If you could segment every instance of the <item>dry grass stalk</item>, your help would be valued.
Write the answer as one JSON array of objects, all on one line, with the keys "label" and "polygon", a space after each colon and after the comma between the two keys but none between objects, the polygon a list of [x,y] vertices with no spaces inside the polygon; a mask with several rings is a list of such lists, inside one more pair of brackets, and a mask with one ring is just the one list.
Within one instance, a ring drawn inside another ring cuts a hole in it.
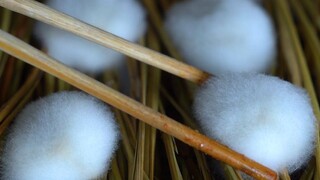
[{"label": "dry grass stalk", "polygon": [[276,19],[278,23],[278,31],[280,35],[280,45],[282,49],[285,61],[289,71],[291,78],[290,78],[293,83],[297,85],[302,85],[302,82],[300,70],[296,55],[293,48],[292,49],[292,45],[289,33],[287,32],[286,27],[287,27],[280,8],[278,8],[275,10],[276,15]]},{"label": "dry grass stalk", "polygon": [[[116,158],[114,158],[111,164],[111,166],[112,172],[111,170],[112,175],[112,179],[117,180],[121,180],[123,179],[121,175],[120,171]],[[105,179],[107,179],[106,177]]]},{"label": "dry grass stalk", "polygon": [[[1,18],[2,20],[1,25],[1,29],[5,31],[9,31],[11,20],[12,12],[10,10],[6,9],[2,9],[2,14]],[[1,58],[0,65],[0,76],[1,78],[7,59],[7,55],[5,54],[1,51],[0,52],[0,60]]]},{"label": "dry grass stalk", "polygon": [[[177,153],[178,155],[178,152],[174,138],[162,132],[161,137],[164,144],[167,157],[170,171],[171,173],[171,178],[174,180],[181,180],[183,179],[178,162],[176,156]],[[166,113],[162,104],[160,104],[159,107],[161,113]]]},{"label": "dry grass stalk", "polygon": [[[37,4],[29,3],[30,6],[35,5]],[[202,74],[205,74],[207,76],[207,74],[202,72]],[[117,44],[117,42],[114,42],[114,44]],[[130,49],[128,49],[128,53],[130,51]],[[196,71],[200,71],[194,68]],[[120,43],[121,39],[118,40]],[[112,36],[110,36],[109,38],[112,38]],[[200,81],[195,81],[199,83]],[[19,4],[16,4],[16,5],[19,5]],[[88,26],[89,28],[92,28]],[[114,48],[117,49],[117,47]],[[154,54],[157,54],[153,52]],[[166,64],[163,64],[165,66]],[[27,3],[27,1],[25,1]],[[53,13],[53,11],[51,13]],[[66,16],[64,18],[66,18]],[[99,31],[97,31],[98,33]],[[203,79],[201,81],[204,80]],[[40,6],[38,3],[39,6]],[[45,9],[42,9],[45,10]],[[130,44],[128,43],[130,45]],[[140,154],[142,154],[140,153]],[[9,3],[10,4],[10,3]],[[16,6],[15,6],[16,7]],[[32,13],[33,14],[33,13]],[[58,14],[57,14],[58,15]],[[63,17],[63,16],[62,16]],[[80,23],[81,24],[81,23]],[[94,28],[93,28],[94,29]],[[107,35],[107,34],[106,34]],[[138,49],[139,50],[139,49]],[[130,54],[130,53],[129,53]],[[180,66],[181,67],[181,66]],[[169,71],[170,72],[170,71]],[[143,127],[142,127],[143,128]],[[144,154],[144,153],[143,154]]]},{"label": "dry grass stalk", "polygon": [[[113,109],[116,118],[119,125],[120,130],[121,134],[121,145],[118,151],[117,152],[117,158],[114,159],[114,161],[117,160],[119,169],[121,173],[123,179],[133,179],[134,174],[135,172],[133,164],[134,164],[134,156],[136,148],[136,139],[135,134],[136,136],[135,127],[135,120],[129,118],[127,114],[123,113],[117,109]],[[106,72],[103,76],[103,82],[108,85],[115,89],[118,89],[119,85],[117,83],[118,76],[117,78],[114,72]]]},{"label": "dry grass stalk", "polygon": [[44,77],[45,82],[45,86],[44,89],[45,87],[45,92],[46,94],[50,94],[54,92],[55,90],[55,77],[51,75],[46,73]]},{"label": "dry grass stalk", "polygon": [[6,129],[10,124],[14,118],[20,111],[28,101],[33,93],[40,80],[41,72],[37,69],[33,69],[29,76],[24,84],[14,96],[5,104],[4,104],[0,110],[0,137]]},{"label": "dry grass stalk", "polygon": [[[133,146],[130,144],[136,140],[130,140],[128,133],[129,131],[126,126],[126,122],[131,122],[125,120],[122,115],[123,115],[119,110],[115,109],[113,109],[114,114],[119,125],[120,133],[121,131],[121,141],[122,143],[114,158],[112,162],[111,170],[110,172],[106,172],[104,176],[101,180],[103,179],[107,179],[109,176],[109,179],[130,179],[126,176],[132,171],[130,167],[133,161]],[[113,71],[108,71],[102,74],[102,82],[117,90],[119,89],[118,78],[115,72]]]},{"label": "dry grass stalk", "polygon": [[233,168],[227,165],[224,165],[223,167],[226,174],[227,179],[238,180],[242,180],[242,176]]},{"label": "dry grass stalk", "polygon": [[[310,69],[315,81],[317,81],[316,85],[318,90],[320,90],[320,77],[316,74],[320,72],[320,50],[319,52],[320,46],[320,42],[319,42],[316,29],[313,27],[311,21],[309,20],[305,11],[302,7],[302,4],[298,1],[294,1],[290,0],[294,11],[299,22],[299,27],[301,28],[302,32],[301,31],[301,36],[304,40],[306,47],[309,51],[308,55],[309,55],[308,61],[309,67],[313,67],[313,69]],[[320,95],[317,96],[320,97]]]},{"label": "dry grass stalk", "polygon": [[10,98],[6,103],[1,106],[0,111],[0,123],[10,114],[21,100],[26,95],[29,90],[36,86],[41,74],[39,70],[38,69],[34,69],[30,74],[25,82],[18,91],[18,92],[14,93],[16,94]]},{"label": "dry grass stalk", "polygon": [[12,82],[11,83],[11,87],[9,93],[10,95],[8,96],[12,97],[16,92],[19,87],[20,84],[23,78],[22,79],[23,75],[23,71],[25,67],[25,63],[21,61],[17,61],[16,64],[16,66],[14,68],[14,77]]},{"label": "dry grass stalk", "polygon": [[301,2],[305,8],[306,9],[306,13],[308,13],[310,17],[310,19],[313,23],[313,25],[317,31],[320,31],[320,14],[317,10],[317,6],[315,4],[313,0],[305,0],[301,1]]},{"label": "dry grass stalk", "polygon": [[3,87],[2,92],[0,96],[0,103],[2,103],[6,101],[9,96],[9,92],[10,88],[9,88],[13,78],[14,72],[13,72],[15,65],[16,61],[15,61],[14,57],[9,57],[7,63],[6,63],[4,72],[2,76],[2,81],[0,82],[0,86],[2,86]]},{"label": "dry grass stalk", "polygon": [[291,180],[291,179],[287,170],[283,170],[280,174],[280,179],[283,180]]},{"label": "dry grass stalk", "polygon": [[300,180],[312,180],[314,179],[315,169],[315,162],[313,158],[309,163],[305,170],[304,171],[300,178]]},{"label": "dry grass stalk", "polygon": [[[286,57],[288,61],[290,56],[292,59],[285,64],[278,64],[276,75],[284,78],[288,78],[296,84],[302,84],[303,80],[302,79],[301,71],[299,68],[297,57],[292,41],[292,35],[288,31],[288,25],[280,9],[281,14],[278,14],[275,18],[279,23],[279,34],[283,48],[281,56],[286,53],[290,55]],[[130,168],[131,163],[128,159],[132,158],[134,153],[136,153],[135,145],[136,139],[135,135],[136,131],[136,124],[128,115],[117,110],[115,111],[118,121],[123,123],[119,127],[124,129],[120,133],[127,138],[121,138],[126,141],[122,143],[128,148],[121,147],[117,153],[115,172],[118,169],[123,179],[126,179],[127,174],[131,174],[127,168]],[[312,25],[314,29],[318,28],[317,23],[316,23],[319,18],[316,8],[312,3],[315,3],[311,0],[307,0],[300,2],[304,5],[305,13],[308,13],[310,19],[304,19],[299,16],[293,4],[291,4],[296,2],[289,1],[293,8],[293,12],[290,16],[295,13],[299,27],[300,33],[300,38],[306,46],[304,50],[305,55],[310,58],[311,63],[315,62],[319,59],[311,55],[316,52],[311,52],[317,49],[313,46],[320,40],[316,39],[311,39],[310,33],[306,34],[307,32],[305,22],[309,21],[313,23]],[[167,154],[169,164],[174,164],[174,166],[170,168],[172,174],[176,174],[172,177],[187,179],[191,179],[191,174],[188,173],[188,168],[183,164],[177,162],[176,156],[177,148],[173,138],[169,138],[169,142],[165,141],[169,146],[170,151]],[[315,167],[315,162],[311,161],[303,173],[300,178],[301,180],[308,179],[318,179],[318,175],[319,169]],[[177,96],[178,100],[173,100],[176,104],[175,109],[180,109],[179,113],[183,117],[182,113],[189,112],[185,106],[189,106],[189,102],[184,94]],[[48,88],[52,92],[59,89],[63,89],[63,84],[57,78],[53,78],[53,88]],[[225,174],[228,177],[234,177],[231,179],[238,179],[238,173],[229,167]],[[173,1],[172,0],[160,1],[160,3],[163,9],[167,9]],[[105,176],[100,179],[118,179],[113,175],[118,173],[109,172],[108,176]],[[4,69],[6,62],[6,58],[2,58],[0,62],[0,78],[1,76],[1,69]],[[316,75],[318,74],[314,66],[310,65],[308,69]],[[138,72],[133,72],[132,83],[139,79],[137,76]],[[11,85],[9,93],[13,93],[16,85]],[[139,83],[136,82],[134,90],[136,91],[140,89]],[[292,70],[289,66],[296,63],[296,70]],[[162,36],[161,41],[167,50],[169,49],[165,44]],[[319,82],[314,81],[312,85],[319,86]],[[18,78],[22,75],[17,75],[14,79],[18,83],[17,76]],[[157,8],[154,1],[151,8]],[[139,66],[137,62],[129,61],[133,62],[134,66]],[[183,89],[184,85],[180,84],[178,86]],[[203,165],[201,163],[197,162],[199,167]],[[159,16],[159,11],[157,11],[155,15]],[[6,24],[10,24],[10,17]],[[10,117],[14,118],[14,112]],[[265,5],[272,5],[269,2]],[[163,134],[163,136],[171,137],[170,136]],[[3,54],[2,56],[7,56],[7,54]],[[19,69],[16,65],[14,68]],[[173,54],[169,50],[169,54]],[[6,11],[10,13],[10,11],[4,10]],[[180,80],[176,81],[180,83]],[[41,88],[39,85],[37,88]],[[184,116],[189,116],[188,114]],[[146,179],[146,174],[144,176]]]},{"label": "dry grass stalk", "polygon": [[[174,98],[170,96],[168,92],[163,88],[162,87],[161,91],[163,95],[175,109],[181,116],[185,124],[194,129],[199,129],[194,120],[192,119],[190,114],[188,112],[190,112],[184,109],[176,102]],[[194,151],[198,165],[202,175],[202,178],[200,179],[208,180],[206,179],[211,179],[211,175],[209,173],[209,169],[207,163],[203,154],[196,150],[194,150]],[[184,94],[181,95],[184,96]],[[189,102],[188,104],[190,104]]]},{"label": "dry grass stalk", "polygon": [[174,180],[183,180],[181,172],[175,155],[175,150],[173,141],[174,141],[172,137],[168,135],[163,133],[164,134],[161,134],[162,139],[165,146],[166,154],[168,159],[170,171],[171,173],[171,178]]},{"label": "dry grass stalk", "polygon": [[[309,69],[306,60],[305,56],[300,43],[297,31],[292,18],[288,3],[286,0],[281,0],[283,1],[275,1],[276,3],[275,4],[278,9],[279,7],[279,12],[282,12],[282,16],[284,20],[286,31],[290,36],[291,41],[293,50],[296,54],[295,53],[300,68],[301,68],[302,79],[303,81],[303,85],[309,93],[316,118],[317,118],[318,122],[320,121],[320,112],[319,105],[313,83],[311,78]],[[320,170],[320,152],[319,131],[317,131],[316,151],[315,155],[316,157],[316,161],[317,169]],[[319,171],[317,171],[317,174],[319,174]]]},{"label": "dry grass stalk", "polygon": [[16,116],[22,109],[25,105],[30,99],[34,89],[33,87],[30,92],[29,90],[28,92],[24,97],[18,104],[15,108],[4,120],[1,124],[0,127],[0,136],[2,136],[7,128],[11,123]]},{"label": "dry grass stalk", "polygon": [[133,147],[130,142],[135,142],[135,140],[130,140],[129,137],[131,136],[127,134],[129,134],[125,124],[126,121],[122,118],[121,113],[120,111],[116,110],[114,110],[118,121],[122,137],[122,141],[124,148],[125,153],[128,160],[128,164],[132,164],[134,156],[133,151]]},{"label": "dry grass stalk", "polygon": [[[164,24],[158,9],[156,7],[156,1],[144,0],[143,0],[143,4],[144,4],[149,14],[150,20],[155,29],[161,38],[161,40],[171,56],[176,59],[179,60],[183,59],[182,58],[181,55],[177,52],[168,35],[164,29]],[[161,1],[164,2],[166,1]]]},{"label": "dry grass stalk", "polygon": [[[144,79],[144,81],[142,81],[142,86],[145,91],[143,91],[142,95],[144,103],[149,107],[155,110],[156,111],[158,111],[159,103],[159,94],[161,74],[160,70],[148,66],[144,64],[141,64],[141,66],[146,68],[141,68],[145,70],[143,71],[142,72],[142,79]],[[154,179],[155,156],[156,136],[157,133],[155,128],[152,127],[148,125],[146,127],[146,153],[145,170],[147,172],[148,176],[150,179]],[[149,33],[147,35],[147,46],[154,50],[159,51],[160,51],[160,47],[159,42],[158,42],[154,32],[153,33],[153,29],[150,29]]]},{"label": "dry grass stalk", "polygon": [[[24,67],[24,63],[20,61],[19,61],[13,57],[7,55],[0,52],[2,56],[0,56],[2,64],[0,75],[1,75],[0,86],[2,87],[0,97],[0,104],[5,102],[10,97],[15,93],[18,88],[18,84],[20,83],[21,77],[22,72]],[[3,14],[2,28],[4,28],[4,31],[10,32],[12,34],[17,37],[22,38],[26,41],[28,41],[30,36],[30,31],[28,31],[26,27],[30,27],[30,23],[25,23],[24,18],[25,20],[25,17],[16,15],[12,17],[11,13],[4,9]],[[17,20],[15,22],[11,24],[10,20],[14,18],[15,19]]]}]

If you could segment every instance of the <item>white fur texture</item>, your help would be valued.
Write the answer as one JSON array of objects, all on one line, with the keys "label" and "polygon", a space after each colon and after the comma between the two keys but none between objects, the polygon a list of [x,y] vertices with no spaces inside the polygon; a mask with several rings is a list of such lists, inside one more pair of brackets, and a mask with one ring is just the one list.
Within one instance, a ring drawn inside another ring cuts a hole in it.
[{"label": "white fur texture", "polygon": [[187,0],[176,4],[171,8],[167,14],[165,26],[174,44],[183,56],[187,63],[213,74],[219,74],[229,72],[263,72],[268,70],[272,64],[276,53],[276,40],[273,25],[267,13],[255,2],[248,0]]},{"label": "white fur texture", "polygon": [[107,106],[93,97],[80,92],[59,92],[31,103],[19,114],[10,130],[5,146],[1,164],[2,174],[2,179],[13,180],[85,180],[95,178],[103,173],[107,169],[117,145],[119,137],[118,127],[115,123],[113,115]]},{"label": "white fur texture", "polygon": [[280,171],[286,167],[291,172],[303,165],[309,158],[312,154],[314,146],[316,124],[309,98],[304,90],[293,85],[276,77],[264,75],[244,74],[230,74],[210,79],[198,92],[195,101],[194,107],[196,116],[205,133],[209,136],[218,140],[233,149],[276,171]]},{"label": "white fur texture", "polygon": [[[55,9],[77,18],[87,23],[114,34],[130,41],[136,41],[144,34],[146,27],[145,12],[141,5],[136,0],[48,0],[46,4]],[[43,44],[47,50],[49,55],[59,60],[65,64],[85,72],[94,73],[99,73],[105,69],[109,69],[121,66],[124,62],[123,57],[120,53],[93,43],[69,33],[47,25],[42,23],[37,23],[34,29],[34,34]]]}]

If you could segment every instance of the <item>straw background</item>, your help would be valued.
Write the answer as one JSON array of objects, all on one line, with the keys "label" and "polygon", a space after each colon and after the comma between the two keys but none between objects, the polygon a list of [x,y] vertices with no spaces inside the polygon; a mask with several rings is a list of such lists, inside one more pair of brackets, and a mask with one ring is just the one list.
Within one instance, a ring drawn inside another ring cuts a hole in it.
[{"label": "straw background", "polygon": [[[171,137],[116,109],[113,109],[121,130],[122,140],[115,157],[112,162],[111,168],[101,179],[119,180],[124,179],[172,179],[176,180],[183,179],[242,179],[241,173],[231,167],[217,161]],[[277,63],[270,73],[307,89],[310,96],[316,117],[320,120],[319,98],[320,94],[320,41],[319,37],[320,27],[320,0],[266,0],[262,3],[272,17],[276,26],[278,39],[278,52]],[[199,129],[191,114],[192,99],[195,85],[127,57],[130,77],[130,93],[132,97],[146,105],[167,115],[195,129]],[[28,65],[19,60],[0,52],[0,146],[2,146],[8,128],[21,109],[30,101],[57,91],[75,89],[66,83]],[[140,0],[147,10],[149,23],[147,34],[138,42],[142,45],[181,60],[181,56],[177,53],[162,25],[165,11],[177,0]],[[41,49],[41,48],[31,35],[34,20],[7,10],[0,8],[0,28]],[[281,179],[299,179],[303,180],[320,179],[320,156],[319,133],[315,155],[305,167],[290,176],[284,171],[281,175]],[[118,79],[115,73],[109,71],[94,77],[113,88],[118,89]]]}]

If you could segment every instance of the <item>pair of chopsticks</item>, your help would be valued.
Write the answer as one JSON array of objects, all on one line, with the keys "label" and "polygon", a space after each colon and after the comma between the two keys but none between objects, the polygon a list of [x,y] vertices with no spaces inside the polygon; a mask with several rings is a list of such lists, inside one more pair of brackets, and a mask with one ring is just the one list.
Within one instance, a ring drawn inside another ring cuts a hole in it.
[{"label": "pair of chopsticks", "polygon": [[[226,147],[211,139],[160,113],[155,111],[128,97],[83,74],[60,63],[38,50],[20,40],[1,30],[0,35],[0,48],[7,53],[20,59],[42,70],[55,76],[117,108],[154,127],[215,158],[240,170],[257,179],[277,179],[277,174],[273,171]],[[33,0],[0,0],[0,6],[25,15],[43,22],[71,32],[89,40],[120,52],[145,63],[159,68],[175,75],[199,84],[205,81],[210,75],[193,67],[182,63],[174,59],[149,49],[127,41],[116,36],[84,23],[76,19],[61,13]]]}]

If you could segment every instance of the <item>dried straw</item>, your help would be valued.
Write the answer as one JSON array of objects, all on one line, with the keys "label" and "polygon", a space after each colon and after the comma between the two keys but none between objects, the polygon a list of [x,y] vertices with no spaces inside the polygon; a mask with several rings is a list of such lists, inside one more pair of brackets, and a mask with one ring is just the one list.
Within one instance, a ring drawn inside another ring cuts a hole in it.
[{"label": "dried straw", "polygon": [[[112,169],[99,179],[194,179],[213,179],[213,175],[220,179],[215,169],[209,169],[206,156],[200,152],[184,145],[168,134],[158,131],[144,124],[144,128],[138,128],[142,123],[118,110],[114,109],[120,128],[122,137],[121,145],[112,163]],[[319,77],[319,41],[318,34],[320,29],[318,4],[313,0],[283,0],[279,1],[265,1],[265,5],[272,15],[277,23],[280,45],[279,62],[274,72],[281,77],[306,88],[311,96],[315,113],[319,121],[319,109],[318,102],[320,86]],[[2,136],[16,115],[27,102],[34,96],[42,96],[60,90],[73,88],[69,84],[46,73],[42,79],[38,70],[32,70],[22,62],[14,60],[8,61],[10,57],[4,53],[0,52],[0,89],[1,93],[0,126],[0,132]],[[163,114],[168,113],[194,129],[198,129],[189,113],[192,94],[192,90],[187,82],[170,76],[171,80],[165,84],[158,82],[160,73],[153,68],[129,59],[128,64],[131,77],[131,96]],[[167,0],[155,1],[141,0],[148,11],[151,25],[147,36],[141,41],[141,45],[145,46],[160,52],[165,52],[176,59],[181,59],[180,55],[176,52],[163,28],[163,12],[168,9],[175,0]],[[16,35],[20,38],[29,41],[31,26],[30,19],[12,14],[10,10],[2,9],[0,12],[2,29]],[[317,154],[300,173],[293,174],[291,178],[304,180],[308,179],[319,179],[319,141],[317,141]],[[157,54],[153,56],[142,56],[146,52],[155,53],[145,48],[130,52],[123,52],[128,49],[137,47],[132,44],[128,46],[123,46],[119,51],[146,62],[150,59],[164,59],[168,61],[175,60],[165,56]],[[207,78],[207,74],[199,71],[190,76],[180,73],[175,70],[167,70],[171,73],[199,84]],[[238,171],[227,165],[219,162],[223,175],[229,179],[242,179],[241,175]],[[112,86],[117,90],[116,79],[109,72],[102,77],[102,82]],[[116,40],[116,37],[109,36],[98,43],[114,44],[107,39]],[[281,179],[291,179],[285,171],[279,175]],[[13,3],[20,2],[27,2],[24,0],[5,0]],[[96,33],[89,39],[94,40]],[[176,85],[170,88],[170,83]],[[160,76],[167,76],[164,72]],[[24,28],[21,24],[28,25]],[[175,64],[178,68],[181,64]],[[187,90],[181,93],[181,89]],[[160,66],[156,63],[151,65]],[[152,87],[154,81],[156,86]],[[0,0],[0,4],[5,1]]]}]

